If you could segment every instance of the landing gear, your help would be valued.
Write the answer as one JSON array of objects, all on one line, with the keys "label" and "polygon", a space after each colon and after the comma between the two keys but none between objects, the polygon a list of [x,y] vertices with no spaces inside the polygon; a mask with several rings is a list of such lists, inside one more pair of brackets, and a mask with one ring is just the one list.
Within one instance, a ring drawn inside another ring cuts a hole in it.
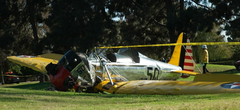
[{"label": "landing gear", "polygon": [[240,70],[240,65],[236,65],[236,69],[239,70]]}]

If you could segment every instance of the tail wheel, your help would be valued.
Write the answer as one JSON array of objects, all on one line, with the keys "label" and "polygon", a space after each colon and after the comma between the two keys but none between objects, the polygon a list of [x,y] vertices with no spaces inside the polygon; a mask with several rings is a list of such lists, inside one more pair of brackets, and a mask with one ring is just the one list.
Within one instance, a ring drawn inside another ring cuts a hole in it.
[{"label": "tail wheel", "polygon": [[181,78],[182,77],[183,78],[187,78],[191,75],[186,74],[182,74]]}]

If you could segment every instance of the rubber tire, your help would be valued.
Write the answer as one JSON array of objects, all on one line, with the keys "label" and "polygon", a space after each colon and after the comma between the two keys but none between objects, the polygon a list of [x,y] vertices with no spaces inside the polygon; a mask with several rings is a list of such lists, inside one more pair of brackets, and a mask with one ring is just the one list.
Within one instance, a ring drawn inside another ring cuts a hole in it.
[{"label": "rubber tire", "polygon": [[240,65],[236,65],[236,69],[239,70],[240,70]]}]

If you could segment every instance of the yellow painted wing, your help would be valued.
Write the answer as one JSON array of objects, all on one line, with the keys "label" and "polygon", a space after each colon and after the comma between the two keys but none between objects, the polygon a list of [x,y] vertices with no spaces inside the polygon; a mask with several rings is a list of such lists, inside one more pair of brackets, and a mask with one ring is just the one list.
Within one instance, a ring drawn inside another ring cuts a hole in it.
[{"label": "yellow painted wing", "polygon": [[108,92],[110,93],[119,94],[162,94],[160,95],[167,94],[173,94],[177,95],[182,94],[207,94],[226,93],[240,93],[240,87],[235,87],[240,85],[240,83],[238,82],[205,82],[185,81],[177,81],[157,80],[140,80],[115,83],[112,87],[108,80],[107,81],[103,81],[96,86],[95,85],[95,89]]},{"label": "yellow painted wing", "polygon": [[54,54],[44,54],[42,57],[41,55],[34,57],[30,57],[29,55],[29,57],[13,56],[8,56],[7,59],[13,62],[18,64],[32,69],[39,72],[46,74],[47,72],[45,68],[48,64],[52,62],[53,64],[57,64],[58,62],[58,58],[59,60],[61,55],[57,54],[56,55],[55,53],[56,57],[54,57]]}]

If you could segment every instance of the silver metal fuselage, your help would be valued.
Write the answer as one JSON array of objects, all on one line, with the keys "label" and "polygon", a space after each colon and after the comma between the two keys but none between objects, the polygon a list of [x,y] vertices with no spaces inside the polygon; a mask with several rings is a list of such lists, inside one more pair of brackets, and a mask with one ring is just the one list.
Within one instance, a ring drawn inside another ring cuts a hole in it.
[{"label": "silver metal fuselage", "polygon": [[[115,63],[110,61],[106,62],[108,69],[112,74],[120,75],[127,79],[128,80],[175,80],[181,77],[181,74],[177,73],[174,73],[171,71],[182,70],[181,67],[170,64],[152,59],[147,57],[144,55],[138,52],[139,62],[137,63],[133,61],[131,57],[128,56],[115,53],[112,54],[116,57]],[[100,65],[99,61],[89,59],[90,63],[96,66],[98,66]]]}]

